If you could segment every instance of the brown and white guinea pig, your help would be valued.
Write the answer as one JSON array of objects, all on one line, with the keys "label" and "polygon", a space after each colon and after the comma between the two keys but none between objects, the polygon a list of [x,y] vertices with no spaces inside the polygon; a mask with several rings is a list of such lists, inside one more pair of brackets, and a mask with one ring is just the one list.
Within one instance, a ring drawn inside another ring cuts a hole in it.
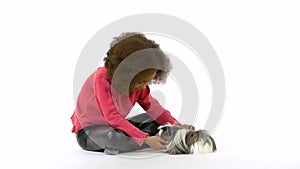
[{"label": "brown and white guinea pig", "polygon": [[205,154],[214,152],[217,150],[215,142],[213,138],[209,135],[208,131],[204,130],[199,130],[195,131],[186,129],[183,129],[182,127],[175,125],[174,126],[170,125],[159,126],[159,136],[169,142],[166,146],[167,152],[171,154]]}]

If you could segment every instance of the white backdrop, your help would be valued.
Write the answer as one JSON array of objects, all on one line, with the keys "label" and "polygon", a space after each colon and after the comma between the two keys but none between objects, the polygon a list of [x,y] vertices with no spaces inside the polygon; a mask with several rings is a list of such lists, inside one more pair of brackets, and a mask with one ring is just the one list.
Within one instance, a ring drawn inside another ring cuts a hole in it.
[{"label": "white backdrop", "polygon": [[[63,153],[69,150],[78,149],[74,136],[70,133],[72,125],[70,119],[74,108],[73,99],[73,77],[76,63],[82,49],[89,39],[100,29],[110,23],[125,16],[142,13],[160,13],[172,15],[183,19],[197,27],[208,39],[214,47],[222,64],[225,75],[227,92],[226,105],[221,123],[214,134],[220,153],[235,154],[236,166],[240,168],[249,165],[244,159],[248,159],[252,162],[267,161],[272,167],[300,168],[300,141],[299,122],[300,81],[299,74],[300,52],[299,48],[300,42],[300,17],[299,4],[295,1],[290,0],[284,1],[231,1],[163,1],[155,0],[142,2],[137,0],[131,1],[50,1],[46,2],[38,1],[0,1],[0,66],[1,86],[0,90],[1,114],[1,139],[0,150],[2,157],[0,168],[33,168],[34,163],[43,163],[45,169],[58,162],[59,168],[65,168],[72,159]],[[219,163],[211,159],[210,163]],[[205,102],[206,107],[211,103]],[[86,166],[83,162],[80,166]],[[234,164],[229,165],[231,169]],[[223,159],[227,160],[230,156]]]}]

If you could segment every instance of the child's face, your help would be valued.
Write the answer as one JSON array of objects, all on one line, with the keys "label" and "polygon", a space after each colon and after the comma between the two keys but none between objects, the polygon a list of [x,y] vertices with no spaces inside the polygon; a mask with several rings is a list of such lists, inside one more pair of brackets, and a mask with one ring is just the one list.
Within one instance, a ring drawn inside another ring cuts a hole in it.
[{"label": "child's face", "polygon": [[151,71],[147,71],[142,73],[142,74],[137,75],[134,79],[131,86],[130,87],[130,93],[146,88],[147,84],[156,76],[156,71],[152,70]]}]

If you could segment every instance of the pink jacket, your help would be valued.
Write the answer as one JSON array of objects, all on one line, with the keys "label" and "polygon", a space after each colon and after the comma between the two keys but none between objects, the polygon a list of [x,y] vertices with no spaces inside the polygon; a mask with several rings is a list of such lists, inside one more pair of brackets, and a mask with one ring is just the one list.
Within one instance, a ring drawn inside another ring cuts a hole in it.
[{"label": "pink jacket", "polygon": [[157,100],[150,95],[150,90],[148,86],[144,89],[131,93],[129,96],[120,94],[111,86],[111,82],[107,76],[107,69],[104,67],[99,67],[95,72],[91,74],[84,84],[78,97],[75,111],[71,118],[72,119],[73,127],[72,132],[76,133],[84,127],[96,125],[107,124],[116,129],[122,130],[123,131],[135,140],[138,145],[142,145],[146,136],[149,134],[140,130],[125,119],[136,102],[159,124],[164,124],[168,122],[172,124],[180,124],[175,118],[171,116],[169,112],[162,107]]}]

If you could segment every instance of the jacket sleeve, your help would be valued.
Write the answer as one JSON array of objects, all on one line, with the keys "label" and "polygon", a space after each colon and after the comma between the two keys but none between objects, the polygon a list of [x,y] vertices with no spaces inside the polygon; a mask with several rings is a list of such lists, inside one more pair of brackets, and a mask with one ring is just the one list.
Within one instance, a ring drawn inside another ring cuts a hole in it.
[{"label": "jacket sleeve", "polygon": [[138,100],[139,105],[158,123],[162,125],[169,122],[169,123],[174,124],[180,124],[170,113],[170,112],[163,108],[157,100],[150,95],[150,89],[148,85],[146,88],[140,96]]},{"label": "jacket sleeve", "polygon": [[97,79],[96,77],[95,82],[95,95],[97,103],[100,109],[105,120],[109,125],[115,129],[117,129],[121,130],[127,134],[133,139],[134,139],[136,143],[140,146],[143,144],[144,140],[148,135],[148,133],[143,132],[133,125],[127,120],[119,113],[114,105],[114,104],[111,92],[111,86],[109,82],[102,79]]}]

